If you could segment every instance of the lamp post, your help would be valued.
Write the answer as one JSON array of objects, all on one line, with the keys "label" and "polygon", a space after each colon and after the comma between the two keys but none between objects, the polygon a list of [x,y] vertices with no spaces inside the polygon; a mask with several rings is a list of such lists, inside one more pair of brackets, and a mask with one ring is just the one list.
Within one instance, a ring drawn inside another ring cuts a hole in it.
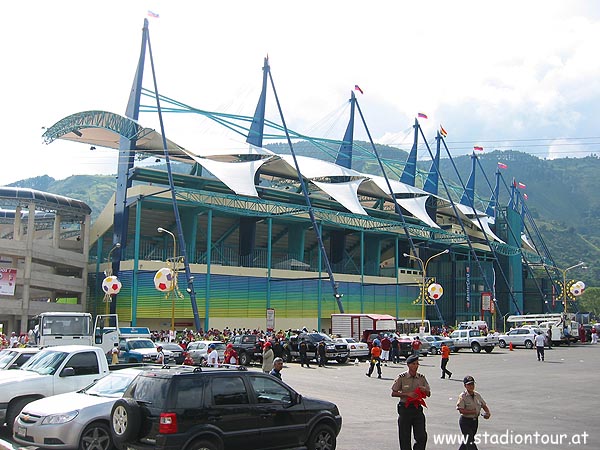
[{"label": "lamp post", "polygon": [[[158,227],[157,230],[160,233],[167,233],[172,237],[173,241],[173,258],[172,262],[173,266],[173,271],[176,272],[177,256],[177,251],[176,238],[174,234],[170,231],[161,227]],[[175,295],[172,295],[171,330],[172,336],[175,336]],[[176,279],[174,282],[174,288],[176,288]]]},{"label": "lamp post", "polygon": [[[107,270],[105,272],[105,276],[111,276],[112,274],[112,264],[111,257],[113,252],[117,249],[121,247],[121,243],[116,242],[109,252],[107,256],[107,261],[109,265]],[[109,304],[112,300],[109,296],[110,301],[106,300],[105,314],[109,314],[110,310],[109,309]]]},{"label": "lamp post", "polygon": [[577,264],[569,267],[565,269],[561,269],[555,266],[549,265],[544,265],[549,268],[555,269],[562,273],[562,296],[564,307],[564,312],[566,316],[567,310],[567,297],[566,274],[568,271],[585,265],[584,261]]},{"label": "lamp post", "polygon": [[402,256],[419,261],[422,271],[421,299],[421,328],[425,327],[424,326],[425,314],[425,295],[426,273],[427,267],[430,261],[435,258],[444,254],[450,253],[448,249],[447,249],[434,255],[429,258],[424,262],[421,258],[405,253]]}]

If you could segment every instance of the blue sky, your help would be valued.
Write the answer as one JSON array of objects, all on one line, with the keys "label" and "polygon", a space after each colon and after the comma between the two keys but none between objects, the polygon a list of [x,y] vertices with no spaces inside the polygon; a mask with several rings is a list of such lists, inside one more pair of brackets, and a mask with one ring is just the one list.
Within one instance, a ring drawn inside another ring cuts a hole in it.
[{"label": "blue sky", "polygon": [[[142,23],[149,9],[161,15],[149,23],[160,93],[200,108],[249,115],[253,114],[260,88],[262,60],[268,54],[288,127],[307,134],[340,139],[347,120],[347,99],[355,83],[365,91],[357,96],[375,142],[410,148],[412,122],[419,111],[430,117],[420,122],[430,140],[441,123],[448,132],[447,142],[454,154],[468,154],[474,145],[482,145],[488,151],[513,149],[531,153],[541,158],[578,157],[599,152],[600,59],[597,46],[600,41],[600,5],[590,1],[500,2],[462,1],[380,2],[338,1],[234,1],[221,2],[187,1],[31,1],[4,4],[0,34],[4,64],[0,79],[3,90],[2,115],[5,168],[0,174],[0,185],[45,173],[60,180],[74,174],[116,173],[116,152],[67,142],[41,143],[43,130],[69,114],[87,110],[105,110],[123,114],[138,58]],[[191,150],[215,146],[243,146],[243,140],[213,127],[199,116],[170,116],[165,119],[167,137]],[[140,122],[146,126],[159,127],[155,115],[141,115]],[[358,130],[355,139],[365,139],[364,131]],[[144,85],[151,88],[150,77],[146,76]]]}]

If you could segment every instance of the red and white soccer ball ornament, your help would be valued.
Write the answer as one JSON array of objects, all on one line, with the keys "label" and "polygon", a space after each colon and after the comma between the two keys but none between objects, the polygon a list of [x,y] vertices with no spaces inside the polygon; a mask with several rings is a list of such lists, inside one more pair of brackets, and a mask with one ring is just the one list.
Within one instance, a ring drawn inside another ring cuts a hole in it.
[{"label": "red and white soccer ball ornament", "polygon": [[579,281],[571,285],[570,289],[569,289],[571,294],[576,297],[582,295],[586,287],[584,283],[585,282]]},{"label": "red and white soccer ball ornament", "polygon": [[437,300],[442,297],[443,293],[443,288],[440,284],[436,283],[433,283],[428,286],[427,290],[430,298],[434,300]]},{"label": "red and white soccer ball ornament", "polygon": [[115,276],[107,276],[102,283],[102,288],[106,295],[115,295],[119,293],[122,287],[120,280]]},{"label": "red and white soccer ball ornament", "polygon": [[154,277],[154,284],[156,289],[162,292],[168,292],[173,290],[174,286],[174,279],[175,275],[172,269],[164,267],[157,271]]}]

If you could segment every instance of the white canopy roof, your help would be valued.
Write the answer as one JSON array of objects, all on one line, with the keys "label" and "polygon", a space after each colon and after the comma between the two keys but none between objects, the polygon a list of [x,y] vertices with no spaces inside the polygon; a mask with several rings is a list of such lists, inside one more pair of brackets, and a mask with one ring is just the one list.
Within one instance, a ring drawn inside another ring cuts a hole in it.
[{"label": "white canopy roof", "polygon": [[358,200],[357,193],[358,188],[364,179],[358,179],[353,181],[338,183],[331,183],[312,181],[313,185],[314,184],[333,198],[351,212],[357,214],[368,215]]},{"label": "white canopy roof", "polygon": [[418,197],[400,199],[396,199],[397,203],[402,207],[408,211],[414,216],[431,227],[440,228],[431,218],[426,211],[425,204],[429,196],[420,196]]}]

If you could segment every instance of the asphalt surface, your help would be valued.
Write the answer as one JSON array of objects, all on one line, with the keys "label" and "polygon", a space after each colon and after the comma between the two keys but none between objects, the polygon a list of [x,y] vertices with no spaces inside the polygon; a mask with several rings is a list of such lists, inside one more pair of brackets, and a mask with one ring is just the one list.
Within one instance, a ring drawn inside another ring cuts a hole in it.
[{"label": "asphalt surface", "polygon": [[[600,345],[578,344],[570,347],[557,347],[546,351],[546,362],[537,362],[535,350],[519,348],[512,351],[497,348],[490,354],[462,350],[451,354],[448,368],[453,374],[452,379],[440,379],[440,355],[421,358],[420,372],[428,378],[432,391],[425,412],[427,419],[428,449],[458,449],[459,443],[438,440],[458,438],[458,413],[455,408],[458,394],[463,390],[462,377],[472,375],[476,381],[476,387],[490,407],[492,417],[488,420],[479,419],[480,449],[556,449],[575,448],[600,450],[600,433],[598,415],[600,380]],[[299,364],[293,363],[285,365],[282,373],[283,380],[303,395],[330,400],[338,405],[343,418],[343,427],[338,439],[338,450],[360,450],[369,449],[390,450],[399,448],[397,426],[396,400],[391,397],[391,386],[396,376],[407,368],[404,364],[382,366],[383,379],[365,377],[368,363],[338,365],[334,363],[327,367],[302,368]],[[5,430],[0,430],[0,448],[15,449],[20,447],[11,444]],[[261,370],[255,366],[249,370]]]}]

